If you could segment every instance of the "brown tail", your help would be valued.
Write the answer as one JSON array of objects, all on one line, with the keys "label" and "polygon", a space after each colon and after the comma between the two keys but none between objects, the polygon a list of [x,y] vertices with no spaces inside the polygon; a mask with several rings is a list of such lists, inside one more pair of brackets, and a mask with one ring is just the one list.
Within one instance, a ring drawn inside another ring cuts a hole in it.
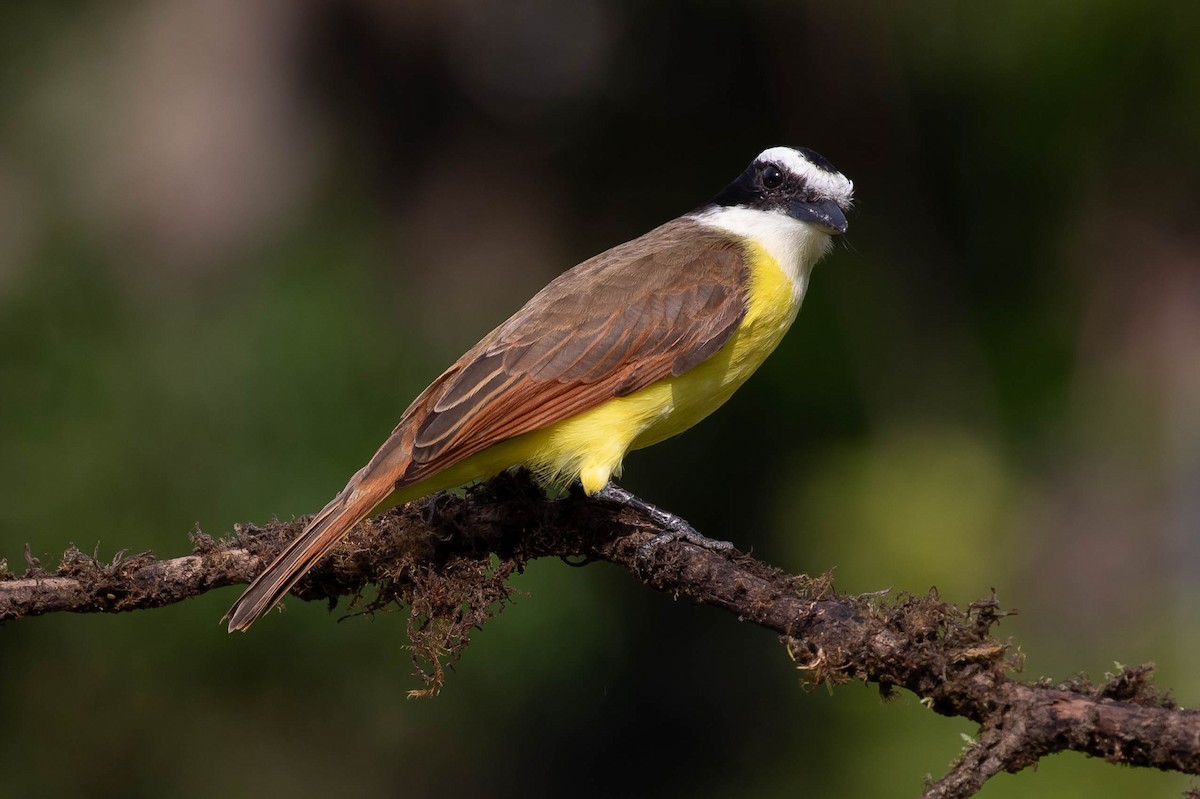
[{"label": "brown tail", "polygon": [[264,571],[256,578],[226,614],[229,632],[247,630],[253,622],[270,610],[295,584],[305,573],[324,557],[333,546],[337,544],[352,527],[388,496],[394,486],[387,480],[363,481],[355,478],[342,492],[314,517],[303,533],[288,545]]}]

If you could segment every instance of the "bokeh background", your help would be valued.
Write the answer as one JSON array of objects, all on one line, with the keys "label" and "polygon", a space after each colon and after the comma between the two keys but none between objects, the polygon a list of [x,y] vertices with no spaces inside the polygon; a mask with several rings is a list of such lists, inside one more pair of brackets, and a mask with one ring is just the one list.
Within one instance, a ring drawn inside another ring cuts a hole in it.
[{"label": "bokeh background", "polygon": [[[804,311],[780,350],[722,412],[685,436],[628,459],[626,486],[786,569],[835,575],[842,590],[937,590],[960,605],[989,594],[1022,611],[1000,627],[1028,653],[1026,676],[1062,679],[1152,660],[1180,703],[1200,706],[1200,95],[1200,5],[1185,2],[829,3],[592,0],[144,1],[5,4],[0,32],[0,555],[19,573],[25,542],[48,565],[72,542],[110,559],[120,548],[184,554],[191,529],[225,535],[235,524],[314,512],[374,450],[412,397],[447,364],[560,270],[702,203],[768,145],[812,146],[857,182],[850,233],[816,272]],[[935,716],[908,696],[886,703],[862,685],[808,692],[773,636],[712,610],[657,595],[611,567],[535,562],[517,583],[526,594],[477,635],[438,699],[414,702],[403,614],[346,620],[295,600],[245,636],[229,637],[217,621],[238,591],[230,587],[173,608],[114,617],[44,617],[0,628],[0,796],[245,797],[265,796],[912,796],[955,757],[972,725]],[[982,797],[1176,796],[1192,781],[1063,755],[987,785]]]}]

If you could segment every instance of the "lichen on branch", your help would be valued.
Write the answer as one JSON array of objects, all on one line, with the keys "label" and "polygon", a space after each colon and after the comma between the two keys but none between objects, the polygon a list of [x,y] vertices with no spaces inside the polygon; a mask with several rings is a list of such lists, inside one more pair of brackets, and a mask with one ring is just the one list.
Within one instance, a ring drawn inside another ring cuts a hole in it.
[{"label": "lichen on branch", "polygon": [[[993,632],[1007,614],[994,595],[960,610],[934,594],[839,595],[828,575],[817,578],[789,574],[741,552],[719,552],[681,540],[657,545],[647,557],[641,546],[664,530],[647,514],[574,495],[548,500],[525,474],[505,475],[458,494],[438,494],[363,521],[293,592],[302,599],[327,601],[332,607],[347,597],[352,615],[402,607],[407,613],[415,668],[425,684],[416,694],[436,694],[445,680],[445,666],[462,655],[472,633],[512,599],[509,578],[536,557],[571,558],[574,565],[603,560],[625,568],[651,588],[726,609],[742,620],[778,632],[786,651],[811,684],[835,685],[855,678],[878,686],[884,697],[905,688],[940,715],[965,717],[979,724],[979,734],[944,777],[927,781],[924,796],[935,799],[972,796],[996,773],[1018,771],[1057,751],[1074,750],[1121,764],[1200,774],[1200,712],[1181,708],[1151,684],[1152,666],[1122,667],[1097,685],[1081,677],[1066,683],[1016,680],[1022,664],[1021,652]],[[192,554],[163,561],[148,553],[120,555],[105,563],[72,547],[51,572],[27,554],[26,574],[18,576],[0,563],[0,621],[58,612],[121,612],[169,605],[218,587],[249,582],[306,523],[302,520],[241,526],[225,541],[194,533]],[[368,599],[363,596],[373,583],[380,589]]]}]

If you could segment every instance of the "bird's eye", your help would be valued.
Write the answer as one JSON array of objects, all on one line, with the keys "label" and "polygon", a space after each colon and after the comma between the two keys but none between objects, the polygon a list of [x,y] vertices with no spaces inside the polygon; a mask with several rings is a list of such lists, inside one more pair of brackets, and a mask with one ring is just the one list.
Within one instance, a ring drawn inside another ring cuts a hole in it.
[{"label": "bird's eye", "polygon": [[778,188],[783,182],[783,175],[780,169],[773,165],[766,165],[762,171],[762,183],[765,188],[770,189]]}]

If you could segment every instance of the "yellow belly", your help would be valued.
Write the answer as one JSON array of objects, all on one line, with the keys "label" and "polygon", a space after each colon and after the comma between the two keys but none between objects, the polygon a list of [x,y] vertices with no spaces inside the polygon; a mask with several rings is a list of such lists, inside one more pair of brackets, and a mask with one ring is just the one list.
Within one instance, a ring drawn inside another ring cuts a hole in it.
[{"label": "yellow belly", "polygon": [[578,478],[589,495],[601,490],[613,475],[619,475],[626,452],[657,443],[688,429],[720,407],[778,345],[795,318],[803,293],[764,249],[751,245],[747,312],[740,326],[720,350],[703,363],[680,376],[665,378],[626,397],[614,398],[592,409],[542,429],[500,443],[390,497],[390,505],[494,475],[513,465],[526,465],[548,483],[565,484]]}]

